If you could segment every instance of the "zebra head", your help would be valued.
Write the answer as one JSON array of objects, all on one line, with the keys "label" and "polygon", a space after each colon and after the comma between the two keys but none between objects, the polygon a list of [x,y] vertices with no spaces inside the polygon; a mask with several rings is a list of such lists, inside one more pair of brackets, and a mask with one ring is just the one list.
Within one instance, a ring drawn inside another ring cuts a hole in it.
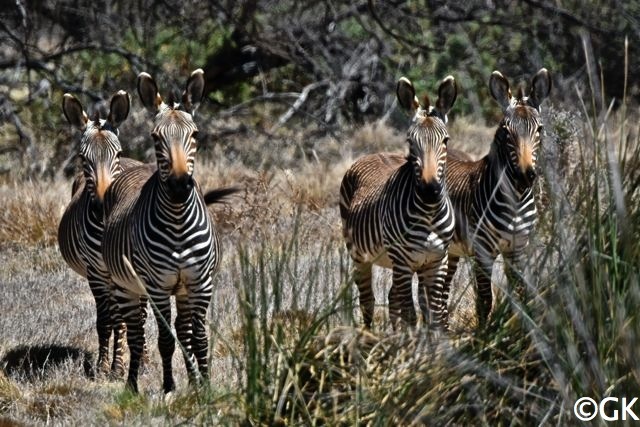
[{"label": "zebra head", "polygon": [[398,81],[396,91],[398,100],[401,106],[413,115],[413,121],[407,135],[409,150],[408,160],[413,165],[416,182],[425,195],[431,198],[436,198],[442,193],[449,135],[446,127],[447,119],[447,114],[455,102],[457,95],[457,89],[455,80],[452,76],[448,76],[439,84],[438,97],[434,107],[430,105],[429,98],[425,95],[422,106],[415,94],[415,90],[412,84],[407,78],[403,77]]},{"label": "zebra head", "polygon": [[122,150],[118,135],[118,126],[127,118],[130,107],[130,101],[127,92],[121,90],[113,95],[110,104],[110,110],[106,119],[101,119],[98,112],[92,120],[87,115],[78,99],[72,95],[67,93],[63,95],[63,112],[69,123],[83,132],[79,149],[79,156],[82,161],[85,184],[91,198],[92,203],[96,209],[102,209],[104,195],[114,178],[121,173],[120,158]]},{"label": "zebra head", "polygon": [[494,139],[500,160],[504,166],[507,175],[511,177],[520,191],[531,187],[536,176],[535,167],[542,126],[540,116],[540,104],[548,95],[551,89],[551,80],[549,72],[545,68],[541,68],[531,81],[529,96],[525,95],[523,90],[519,88],[517,96],[512,97],[508,80],[499,71],[494,71],[491,76],[489,85],[492,96],[501,106],[504,114]]},{"label": "zebra head", "polygon": [[154,79],[147,73],[139,73],[137,87],[139,95],[143,104],[147,109],[155,114],[154,128],[151,134],[154,140],[156,157],[160,180],[164,183],[172,200],[176,202],[184,201],[189,195],[194,186],[193,175],[196,147],[196,137],[198,130],[193,118],[193,114],[204,94],[204,72],[200,69],[193,71],[187,82],[181,102],[174,102],[171,98],[165,103],[159,93]]}]

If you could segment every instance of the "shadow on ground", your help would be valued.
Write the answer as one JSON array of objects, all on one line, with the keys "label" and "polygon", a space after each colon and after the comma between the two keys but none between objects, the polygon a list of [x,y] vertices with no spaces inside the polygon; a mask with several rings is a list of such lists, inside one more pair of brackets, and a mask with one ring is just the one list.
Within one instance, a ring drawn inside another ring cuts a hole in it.
[{"label": "shadow on ground", "polygon": [[95,375],[91,353],[85,350],[74,347],[53,344],[48,345],[20,346],[8,351],[0,362],[0,367],[4,372],[6,376],[23,378],[29,380],[44,377],[50,370],[68,363],[81,362],[86,376],[93,379]]}]

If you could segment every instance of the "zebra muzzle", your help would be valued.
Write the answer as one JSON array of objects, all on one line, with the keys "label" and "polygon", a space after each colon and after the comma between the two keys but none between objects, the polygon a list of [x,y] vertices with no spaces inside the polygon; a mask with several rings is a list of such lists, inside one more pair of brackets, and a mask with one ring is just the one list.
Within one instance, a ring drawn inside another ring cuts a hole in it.
[{"label": "zebra muzzle", "polygon": [[434,201],[439,198],[442,193],[442,186],[435,178],[427,182],[423,181],[420,184],[420,190],[423,198],[428,201]]},{"label": "zebra muzzle", "polygon": [[523,170],[519,170],[518,176],[518,180],[520,183],[521,190],[522,189],[528,188],[532,186],[537,176],[537,174],[534,167],[530,166]]},{"label": "zebra muzzle", "polygon": [[186,198],[194,187],[194,182],[192,176],[188,174],[183,174],[179,175],[169,175],[167,182],[169,192],[173,199],[178,200],[187,199]]}]

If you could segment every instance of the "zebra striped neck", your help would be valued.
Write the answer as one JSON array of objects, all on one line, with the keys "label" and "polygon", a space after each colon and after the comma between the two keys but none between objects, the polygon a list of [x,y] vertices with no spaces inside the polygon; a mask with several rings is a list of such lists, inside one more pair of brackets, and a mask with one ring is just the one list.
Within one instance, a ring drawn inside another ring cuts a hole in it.
[{"label": "zebra striped neck", "polygon": [[404,212],[412,216],[415,221],[427,219],[432,217],[434,213],[438,213],[448,209],[448,197],[446,187],[444,184],[438,195],[433,195],[428,188],[424,187],[417,181],[411,164],[408,162],[403,167],[399,168],[395,177],[390,180],[393,184],[395,194],[390,199],[397,199],[399,203],[398,206],[405,206]]},{"label": "zebra striped neck", "polygon": [[173,193],[169,187],[168,183],[160,178],[160,174],[158,170],[150,180],[153,181],[152,188],[153,189],[151,197],[156,200],[157,206],[175,215],[185,211],[193,204],[193,200],[197,197],[196,185],[193,185],[190,190],[177,194]]},{"label": "zebra striped neck", "polygon": [[[484,223],[489,223],[510,244],[514,247],[522,245],[520,241],[516,244],[517,236],[527,236],[535,225],[537,216],[532,187],[520,188],[509,167],[499,160],[495,153],[490,153],[485,159],[485,166],[475,198],[474,205],[475,205],[476,227],[480,227]],[[487,245],[496,249],[497,244]],[[474,237],[480,230],[475,228]]]},{"label": "zebra striped neck", "polygon": [[431,194],[429,189],[426,189],[418,183],[414,182],[413,191],[411,192],[412,196],[412,204],[418,209],[429,212],[441,210],[446,203],[448,198],[446,185],[442,185],[442,188],[438,195],[435,196]]}]

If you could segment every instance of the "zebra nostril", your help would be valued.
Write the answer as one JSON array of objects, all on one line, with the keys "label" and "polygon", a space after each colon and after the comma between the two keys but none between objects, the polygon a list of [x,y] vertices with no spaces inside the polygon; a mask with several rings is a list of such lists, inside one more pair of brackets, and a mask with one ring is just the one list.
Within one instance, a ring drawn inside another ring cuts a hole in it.
[{"label": "zebra nostril", "polygon": [[529,182],[532,183],[534,179],[535,179],[537,175],[534,169],[532,168],[528,168],[526,172],[526,176]]}]

